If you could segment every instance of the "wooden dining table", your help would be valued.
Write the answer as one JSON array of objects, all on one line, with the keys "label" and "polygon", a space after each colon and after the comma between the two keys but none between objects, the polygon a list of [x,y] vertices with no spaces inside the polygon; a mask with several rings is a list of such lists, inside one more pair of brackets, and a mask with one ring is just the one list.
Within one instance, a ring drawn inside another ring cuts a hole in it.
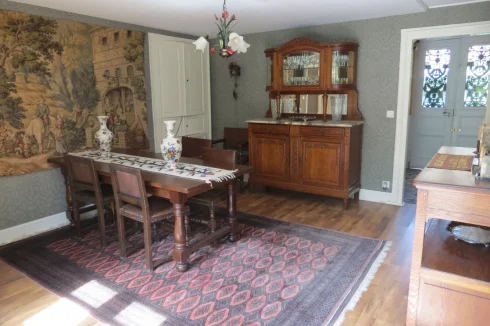
[{"label": "wooden dining table", "polygon": [[[236,179],[241,176],[251,172],[251,167],[237,164],[234,172],[235,178],[218,182],[206,183],[205,181],[169,175],[162,173],[141,170],[149,194],[160,197],[169,199],[173,205],[174,219],[174,232],[175,244],[172,256],[176,264],[176,269],[180,272],[185,272],[188,267],[188,260],[192,253],[205,246],[229,234],[228,239],[232,243],[239,239],[236,217]],[[209,191],[214,187],[227,187],[228,193],[227,197],[228,223],[216,232],[207,235],[186,247],[186,231],[184,219],[184,209],[187,198]],[[67,171],[63,156],[56,156],[48,159],[48,162],[60,167],[62,173],[65,178],[67,207],[67,214],[73,222],[73,210],[70,185],[67,176]],[[161,159],[161,154],[145,150],[125,149],[114,149],[112,152],[150,158]],[[95,161],[95,167],[102,183],[112,184],[110,169],[110,165],[106,163]],[[222,168],[219,164],[205,164],[201,158],[193,158],[181,157],[179,162],[211,167]]]}]

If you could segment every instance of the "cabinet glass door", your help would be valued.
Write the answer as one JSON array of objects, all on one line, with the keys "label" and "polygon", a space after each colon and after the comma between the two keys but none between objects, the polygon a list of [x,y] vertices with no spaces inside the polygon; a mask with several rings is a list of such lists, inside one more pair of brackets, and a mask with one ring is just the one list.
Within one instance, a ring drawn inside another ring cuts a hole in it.
[{"label": "cabinet glass door", "polygon": [[301,51],[292,53],[283,56],[283,86],[316,86],[320,85],[320,52],[308,51]]},{"label": "cabinet glass door", "polygon": [[273,85],[273,57],[268,55],[266,58],[267,60],[267,87],[272,87]]},{"label": "cabinet glass door", "polygon": [[332,79],[331,81],[332,85],[350,85],[354,84],[355,73],[354,75],[355,51],[341,51],[337,50],[332,52]]}]

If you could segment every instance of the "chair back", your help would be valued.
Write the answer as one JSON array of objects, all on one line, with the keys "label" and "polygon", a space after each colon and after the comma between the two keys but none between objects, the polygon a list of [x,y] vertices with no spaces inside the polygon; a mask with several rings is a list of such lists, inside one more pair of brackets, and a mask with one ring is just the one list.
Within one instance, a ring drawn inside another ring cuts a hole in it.
[{"label": "chair back", "polygon": [[203,148],[203,163],[207,166],[215,167],[230,170],[234,170],[236,167],[235,159],[236,161],[236,151],[220,149],[212,148]]},{"label": "chair back", "polygon": [[72,190],[75,192],[82,190],[94,191],[96,195],[101,193],[99,179],[92,159],[67,155],[65,155],[64,160],[67,167],[68,173],[68,177]]},{"label": "chair back", "polygon": [[182,138],[182,156],[187,157],[202,157],[203,153],[203,148],[209,148],[212,146],[212,142],[210,139],[206,139],[190,137],[185,136],[183,137]]},{"label": "chair back", "polygon": [[144,181],[140,169],[130,167],[112,163],[111,162],[110,166],[113,190],[116,202],[120,204],[124,202],[141,207],[148,207],[147,193]]},{"label": "chair back", "polygon": [[225,127],[224,130],[224,141],[225,139],[224,148],[227,149],[233,149],[240,145],[243,145],[248,144],[248,128],[231,128]]}]

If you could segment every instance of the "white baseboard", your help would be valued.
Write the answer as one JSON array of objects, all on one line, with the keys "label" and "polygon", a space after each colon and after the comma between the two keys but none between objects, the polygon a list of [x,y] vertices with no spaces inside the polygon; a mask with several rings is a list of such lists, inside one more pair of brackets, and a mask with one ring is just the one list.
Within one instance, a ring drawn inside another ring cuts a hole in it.
[{"label": "white baseboard", "polygon": [[12,227],[0,231],[0,246],[27,238],[62,227],[71,224],[67,218],[66,212],[62,212],[57,214]]},{"label": "white baseboard", "polygon": [[400,206],[403,206],[403,203],[398,203],[395,197],[392,192],[386,192],[370,190],[365,189],[361,189],[359,199],[367,201],[383,203],[388,204]]}]

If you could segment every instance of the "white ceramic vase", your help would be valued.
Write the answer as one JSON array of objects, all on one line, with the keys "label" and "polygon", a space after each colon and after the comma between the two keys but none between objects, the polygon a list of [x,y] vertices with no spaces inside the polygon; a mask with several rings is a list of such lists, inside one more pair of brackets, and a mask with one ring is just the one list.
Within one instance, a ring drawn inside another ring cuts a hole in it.
[{"label": "white ceramic vase", "polygon": [[107,124],[108,116],[99,116],[97,117],[98,119],[100,124],[100,128],[95,134],[95,141],[98,143],[101,154],[101,156],[105,157],[109,156],[109,154],[111,150],[113,138],[114,136],[112,132],[107,128]]},{"label": "white ceramic vase", "polygon": [[167,135],[162,141],[160,145],[161,152],[163,160],[169,163],[173,163],[178,162],[181,156],[182,150],[182,145],[180,140],[175,137],[173,130],[176,120],[170,120],[168,121],[164,121],[165,126],[167,131]]}]

